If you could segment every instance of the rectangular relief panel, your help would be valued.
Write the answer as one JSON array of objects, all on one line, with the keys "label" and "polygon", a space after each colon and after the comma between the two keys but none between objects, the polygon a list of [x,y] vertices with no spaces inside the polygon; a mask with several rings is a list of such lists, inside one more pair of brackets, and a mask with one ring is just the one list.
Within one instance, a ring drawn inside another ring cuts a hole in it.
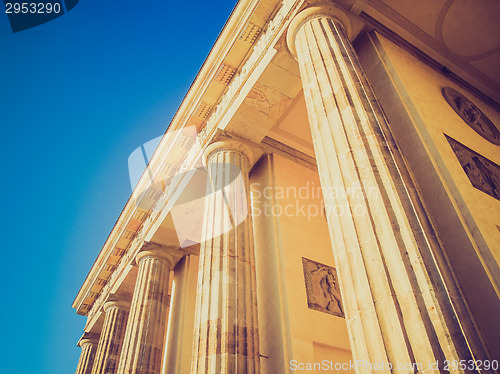
[{"label": "rectangular relief panel", "polygon": [[312,309],[340,317],[344,317],[337,274],[336,269],[330,266],[313,261],[306,258],[302,258],[308,304],[308,308]]},{"label": "rectangular relief panel", "polygon": [[449,143],[467,176],[474,187],[500,201],[500,166],[455,140],[445,135]]}]

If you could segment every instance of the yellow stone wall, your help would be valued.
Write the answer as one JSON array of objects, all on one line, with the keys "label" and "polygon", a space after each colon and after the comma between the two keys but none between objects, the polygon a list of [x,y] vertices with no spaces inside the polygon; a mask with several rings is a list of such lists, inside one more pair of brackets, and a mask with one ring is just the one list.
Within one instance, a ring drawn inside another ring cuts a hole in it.
[{"label": "yellow stone wall", "polygon": [[479,135],[458,116],[445,100],[441,92],[442,88],[448,86],[454,88],[468,98],[483,111],[497,127],[500,127],[500,113],[466,90],[448,79],[442,74],[430,68],[385,38],[380,38],[382,44],[408,93],[409,97],[423,122],[431,138],[425,140],[434,143],[444,166],[448,169],[459,192],[463,197],[466,207],[474,218],[497,263],[500,263],[500,232],[496,225],[500,225],[500,201],[473,187],[443,134],[447,135],[494,162],[500,165],[500,147],[493,144]]},{"label": "yellow stone wall", "polygon": [[460,118],[441,95],[443,87],[452,87],[471,101],[500,129],[500,113],[480,98],[419,58],[379,34],[367,35],[356,43],[357,52],[364,69],[389,122],[390,128],[415,183],[419,194],[432,222],[437,229],[439,238],[457,279],[465,294],[469,305],[487,342],[490,352],[497,352],[500,348],[500,321],[490,316],[500,313],[499,290],[500,270],[500,201],[473,187],[444,134],[492,161],[500,165],[500,147],[491,143],[479,135]]},{"label": "yellow stone wall", "polygon": [[[257,279],[259,310],[259,324],[261,344],[261,354],[271,359],[261,358],[263,372],[281,372],[279,362],[272,363],[276,354],[272,349],[277,345],[283,344],[283,363],[288,370],[293,359],[298,363],[319,363],[325,360],[336,362],[348,362],[351,357],[345,319],[308,308],[307,298],[302,261],[302,257],[334,267],[332,249],[324,214],[318,173],[276,154],[265,157],[256,167],[251,177],[255,246],[257,261]],[[264,209],[265,202],[273,208]]]}]

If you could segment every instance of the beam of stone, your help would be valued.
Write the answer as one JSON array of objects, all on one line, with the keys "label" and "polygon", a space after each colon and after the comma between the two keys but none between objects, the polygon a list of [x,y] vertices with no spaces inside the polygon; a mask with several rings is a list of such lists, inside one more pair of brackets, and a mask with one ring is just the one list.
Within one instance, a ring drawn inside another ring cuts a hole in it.
[{"label": "beam of stone", "polygon": [[81,353],[76,372],[76,374],[91,374],[95,358],[96,349],[98,344],[98,340],[94,337],[88,337],[84,336],[78,343],[82,349]]},{"label": "beam of stone", "polygon": [[[429,367],[429,363],[438,361],[441,370],[444,360],[459,362],[472,359],[435,263],[429,260],[433,256],[415,217],[402,179],[382,133],[380,123],[384,118],[362,70],[348,36],[350,25],[349,17],[333,7],[314,7],[302,11],[291,23],[287,36],[289,47],[298,60],[324,198],[336,265],[339,276],[347,323],[354,358],[366,364],[358,368],[357,373],[384,372],[407,373],[411,363],[422,364],[415,371],[440,371]],[[385,363],[392,365],[376,370],[368,363]]]},{"label": "beam of stone", "polygon": [[215,143],[209,146],[205,152],[211,190],[207,197],[204,213],[204,223],[200,253],[192,366],[191,372],[201,374],[256,373],[260,373],[257,312],[255,261],[249,201],[249,168],[252,157],[252,150],[243,143],[232,140]]},{"label": "beam of stone", "polygon": [[121,350],[126,328],[130,305],[130,303],[122,301],[108,301],[103,307],[105,314],[105,318],[99,341],[95,358],[95,363],[91,374],[112,374],[116,373]]},{"label": "beam of stone", "polygon": [[160,373],[162,361],[167,319],[169,275],[172,268],[181,257],[183,253],[176,248],[172,248],[146,243],[142,251],[137,254],[136,259],[139,268],[128,320],[117,373],[124,374],[147,374]]}]

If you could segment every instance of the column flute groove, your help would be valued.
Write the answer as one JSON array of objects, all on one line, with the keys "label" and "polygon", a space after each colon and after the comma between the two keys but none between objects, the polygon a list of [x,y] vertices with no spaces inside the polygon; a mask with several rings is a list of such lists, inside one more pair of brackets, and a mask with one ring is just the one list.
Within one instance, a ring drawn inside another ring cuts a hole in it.
[{"label": "column flute groove", "polygon": [[114,301],[110,301],[105,304],[103,308],[105,312],[105,318],[97,350],[94,367],[91,374],[113,374],[117,372],[119,359],[125,333],[130,304],[126,302]]},{"label": "column flute groove", "polygon": [[200,253],[200,265],[197,290],[197,303],[195,318],[195,333],[191,373],[260,373],[258,337],[255,261],[249,202],[249,158],[252,153],[244,144],[231,141],[213,143],[206,151],[210,190],[206,201]]},{"label": "column flute groove", "polygon": [[91,374],[92,370],[95,360],[95,356],[97,345],[98,344],[97,339],[93,338],[88,338],[84,337],[84,338],[80,340],[79,344],[82,349],[81,353],[76,372],[76,374]]},{"label": "column flute groove", "polygon": [[175,249],[169,249],[154,245],[150,250],[151,245],[146,245],[146,250],[140,251],[136,258],[139,269],[133,296],[122,349],[119,362],[118,373],[123,374],[155,374],[160,373],[161,368],[166,328],[167,318],[169,274],[171,269],[180,258],[182,253]]},{"label": "column flute groove", "polygon": [[[330,234],[343,297],[347,323],[354,359],[369,363],[382,362],[392,364],[392,370],[386,368],[381,371],[408,372],[407,368],[399,368],[398,364],[422,363],[418,371],[432,371],[428,363],[438,361],[442,365],[445,360],[469,360],[471,356],[435,263],[430,262],[430,248],[419,227],[402,179],[382,133],[380,123],[384,118],[358,61],[347,34],[350,24],[346,15],[331,7],[306,9],[293,20],[287,35],[288,45],[298,60],[325,204]],[[357,371],[369,373],[373,370],[366,366]]]}]

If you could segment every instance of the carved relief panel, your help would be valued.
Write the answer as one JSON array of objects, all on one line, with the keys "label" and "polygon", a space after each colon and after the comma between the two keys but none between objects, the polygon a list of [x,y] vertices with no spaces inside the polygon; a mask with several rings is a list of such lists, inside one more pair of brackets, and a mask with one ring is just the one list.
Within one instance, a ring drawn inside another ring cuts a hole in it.
[{"label": "carved relief panel", "polygon": [[341,317],[344,317],[337,274],[335,268],[304,258],[302,260],[304,273],[307,297],[308,307],[315,310]]},{"label": "carved relief panel", "polygon": [[461,118],[465,123],[480,135],[492,143],[500,146],[500,132],[497,128],[482,111],[467,98],[457,91],[449,87],[445,87],[442,91],[443,96],[452,108]]},{"label": "carved relief panel", "polygon": [[446,136],[449,143],[464,170],[472,184],[476,188],[499,200],[500,200],[500,166],[490,160],[475,152],[450,137]]}]

